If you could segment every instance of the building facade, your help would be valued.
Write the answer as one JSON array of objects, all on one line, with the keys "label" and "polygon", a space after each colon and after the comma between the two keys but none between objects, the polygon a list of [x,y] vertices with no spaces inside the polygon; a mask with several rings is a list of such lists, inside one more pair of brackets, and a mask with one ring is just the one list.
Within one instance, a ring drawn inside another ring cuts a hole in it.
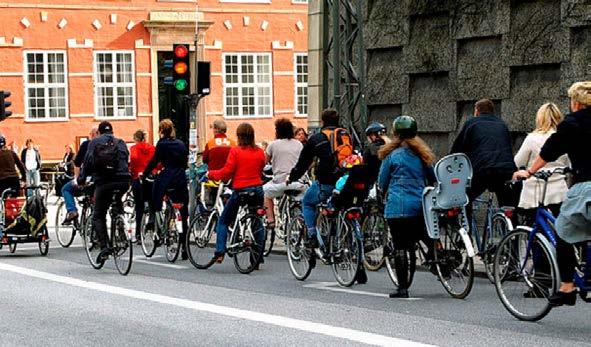
[{"label": "building facade", "polygon": [[[211,134],[209,125],[217,118],[225,118],[231,135],[240,122],[251,122],[255,127],[258,142],[272,140],[274,136],[274,119],[281,117],[293,118],[297,125],[305,127],[307,119],[307,0],[132,0],[49,0],[41,2],[34,0],[14,0],[0,4],[0,89],[11,91],[12,116],[0,124],[0,132],[21,148],[28,137],[38,145],[45,160],[59,160],[66,144],[77,146],[87,135],[90,128],[103,120],[111,120],[117,135],[131,142],[133,132],[140,128],[146,130],[151,142],[156,138],[157,124],[162,119],[171,117],[180,128],[192,128],[190,138],[201,146]],[[199,59],[211,62],[211,94],[200,101],[195,123],[175,111],[170,89],[163,82],[168,72],[162,68],[163,60],[170,55],[173,43],[187,43]],[[193,43],[197,34],[198,40],[197,51]]]}]

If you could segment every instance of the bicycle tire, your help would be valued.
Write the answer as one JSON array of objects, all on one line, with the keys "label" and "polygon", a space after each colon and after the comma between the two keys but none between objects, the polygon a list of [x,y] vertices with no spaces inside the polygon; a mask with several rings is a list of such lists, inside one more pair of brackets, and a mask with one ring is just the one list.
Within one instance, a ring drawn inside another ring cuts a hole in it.
[{"label": "bicycle tire", "polygon": [[62,200],[57,208],[55,221],[55,225],[56,237],[60,246],[64,248],[68,248],[72,244],[75,237],[76,229],[73,221],[71,226],[66,226],[62,225],[62,222],[65,217],[67,213],[65,206],[65,202]]},{"label": "bicycle tire", "polygon": [[124,276],[128,275],[131,269],[133,260],[133,245],[126,232],[124,220],[122,215],[118,215],[115,220],[111,222],[111,238],[114,262],[119,273]]},{"label": "bicycle tire", "polygon": [[484,249],[482,255],[482,259],[487,277],[491,284],[495,284],[494,275],[494,257],[499,243],[509,232],[509,223],[506,216],[502,213],[496,213],[492,219],[492,224],[490,228],[491,233],[489,236],[486,228],[483,235],[483,240],[485,240]]},{"label": "bicycle tire", "polygon": [[315,264],[315,255],[305,247],[304,242],[307,237],[307,229],[303,217],[300,214],[291,220],[290,224],[287,228],[286,246],[288,261],[292,275],[299,281],[305,281],[310,274]]},{"label": "bicycle tire", "polygon": [[154,254],[157,248],[156,243],[156,236],[155,225],[150,229],[146,229],[146,225],[149,218],[149,213],[144,213],[142,217],[140,229],[140,235],[142,252],[147,258],[151,258]]},{"label": "bicycle tire", "polygon": [[82,239],[86,255],[92,267],[97,270],[102,268],[105,262],[96,262],[97,257],[100,252],[100,247],[93,241],[96,239],[94,235],[94,228],[92,222],[92,215],[90,215],[85,224],[82,228]]},{"label": "bicycle tire", "polygon": [[270,236],[265,227],[265,237],[264,248],[263,257],[267,257],[271,254],[273,247],[275,241],[276,233],[275,229],[271,229]]},{"label": "bicycle tire", "polygon": [[17,247],[17,243],[9,243],[8,247],[9,251],[11,254],[15,253]]},{"label": "bicycle tire", "polygon": [[350,287],[356,280],[358,271],[362,266],[362,242],[356,235],[358,226],[355,226],[351,220],[346,220],[343,224],[344,228],[340,228],[335,236],[331,238],[330,246],[331,260],[331,267],[336,280],[342,287]]},{"label": "bicycle tire", "polygon": [[[49,247],[48,234],[47,225],[44,225],[41,231],[42,239],[38,244],[39,250],[41,255],[43,256],[47,256],[49,251]],[[43,237],[45,237],[44,241]]]},{"label": "bicycle tire", "polygon": [[177,209],[168,204],[165,213],[165,219],[163,225],[165,229],[163,233],[164,237],[164,246],[166,258],[170,263],[174,263],[178,259],[181,249],[181,245],[179,232],[178,228],[177,217],[180,213]]},{"label": "bicycle tire", "polygon": [[[233,261],[236,268],[241,274],[249,274],[256,268],[259,263],[262,256],[261,251],[263,246],[256,243],[256,229],[260,232],[264,232],[264,227],[262,219],[260,216],[252,214],[248,214],[242,217],[236,228],[232,233],[231,241],[231,245],[240,245],[237,250],[233,252]],[[246,232],[250,229],[250,233]]]},{"label": "bicycle tire", "polygon": [[[396,261],[395,260],[394,251],[393,251],[385,257],[385,265],[390,279],[395,286],[399,287],[398,279],[397,274],[395,269],[395,265]],[[407,254],[409,261],[408,285],[409,289],[412,284],[416,270],[416,264],[417,260],[416,251],[412,252],[413,251],[407,251]]]},{"label": "bicycle tire", "polygon": [[[473,286],[474,278],[474,267],[473,258],[468,256],[464,243],[457,226],[456,225],[440,225],[440,239],[434,243],[435,264],[438,278],[446,291],[454,298],[463,299],[468,296]],[[455,279],[463,283],[456,288],[455,283]]]},{"label": "bicycle tire", "polygon": [[[386,261],[384,253],[384,247],[388,239],[387,234],[388,232],[385,219],[381,213],[370,212],[364,219],[362,225],[362,229],[364,237],[363,239],[364,255],[363,263],[365,268],[370,271],[377,271],[385,265]],[[382,220],[382,225],[385,227],[381,230],[375,230],[380,227],[380,219]]]},{"label": "bicycle tire", "polygon": [[[512,232],[505,236],[500,243],[495,256],[494,268],[495,286],[497,294],[503,305],[513,317],[523,321],[537,321],[545,317],[552,308],[547,298],[559,288],[558,269],[555,256],[555,251],[550,242],[541,234],[537,233],[533,240],[534,244],[529,244],[530,228],[518,227]],[[524,305],[517,305],[517,298],[511,299],[509,286],[521,280],[526,284],[517,290],[517,296]],[[532,262],[524,261],[530,254],[519,254],[528,250],[528,247],[532,257]],[[537,307],[530,311],[524,307],[526,302]],[[534,297],[526,297],[526,293],[531,293]],[[544,274],[544,270],[549,270],[548,274]]]},{"label": "bicycle tire", "polygon": [[217,212],[213,212],[209,226],[207,223],[211,215],[205,213],[201,213],[194,217],[192,221],[186,236],[187,253],[188,253],[189,260],[194,267],[198,269],[206,269],[212,266],[215,261],[212,256],[214,251],[208,247],[211,239],[211,236],[217,223],[218,217]]}]

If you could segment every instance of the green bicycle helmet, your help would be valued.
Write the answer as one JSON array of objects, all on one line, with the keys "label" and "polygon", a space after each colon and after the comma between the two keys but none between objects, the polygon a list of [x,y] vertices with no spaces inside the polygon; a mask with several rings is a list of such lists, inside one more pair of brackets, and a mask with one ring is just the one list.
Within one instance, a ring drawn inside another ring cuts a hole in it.
[{"label": "green bicycle helmet", "polygon": [[395,119],[393,123],[394,133],[402,139],[414,138],[417,134],[417,124],[416,120],[412,117],[408,116],[400,116]]}]

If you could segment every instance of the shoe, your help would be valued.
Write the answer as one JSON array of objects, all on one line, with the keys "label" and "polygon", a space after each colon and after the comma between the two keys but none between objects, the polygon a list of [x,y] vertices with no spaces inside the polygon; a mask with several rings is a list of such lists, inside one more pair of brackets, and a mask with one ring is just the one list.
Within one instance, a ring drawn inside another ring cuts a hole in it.
[{"label": "shoe", "polygon": [[72,224],[72,222],[78,218],[78,212],[76,211],[72,211],[74,212],[68,212],[63,222],[62,223],[63,226],[67,226]]},{"label": "shoe", "polygon": [[106,247],[104,248],[102,248],[98,255],[96,260],[97,264],[99,264],[103,263],[107,260],[109,256],[112,252],[110,248]]},{"label": "shoe", "polygon": [[220,264],[223,262],[224,258],[224,253],[221,253],[215,252],[213,257],[212,259],[215,263]]},{"label": "shoe", "polygon": [[366,272],[364,268],[361,268],[357,273],[356,278],[357,279],[355,279],[358,284],[366,284],[368,279]]},{"label": "shoe", "polygon": [[560,306],[565,305],[570,306],[574,306],[576,302],[576,295],[577,295],[576,291],[572,291],[568,293],[557,291],[557,292],[548,298],[548,300],[551,306]]},{"label": "shoe", "polygon": [[304,246],[309,249],[314,249],[319,247],[319,245],[318,241],[316,237],[308,237],[304,243]]},{"label": "shoe", "polygon": [[397,291],[389,294],[389,297],[392,298],[409,298],[409,294],[407,289],[398,289]]},{"label": "shoe", "polygon": [[189,256],[188,258],[188,254],[186,250],[183,250],[181,254],[181,260],[188,260]]}]

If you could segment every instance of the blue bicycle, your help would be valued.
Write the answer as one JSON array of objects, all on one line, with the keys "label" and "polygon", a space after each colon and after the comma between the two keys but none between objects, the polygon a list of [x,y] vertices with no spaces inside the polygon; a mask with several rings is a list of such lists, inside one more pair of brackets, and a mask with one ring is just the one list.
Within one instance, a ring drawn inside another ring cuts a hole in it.
[{"label": "blue bicycle", "polygon": [[[497,294],[505,307],[512,315],[520,320],[529,321],[537,321],[546,316],[552,308],[547,298],[557,291],[560,283],[560,279],[555,249],[556,241],[555,218],[549,210],[541,203],[536,212],[535,221],[532,227],[519,226],[512,232],[504,237],[499,244],[495,255],[494,270],[494,277]],[[591,301],[588,296],[591,292],[591,242],[587,242],[584,246],[574,245],[578,259],[575,274],[575,283],[583,300],[589,302]],[[544,182],[540,201],[544,202],[549,178],[554,174],[565,174],[569,169],[560,168],[550,171],[542,170],[533,175]]]}]

